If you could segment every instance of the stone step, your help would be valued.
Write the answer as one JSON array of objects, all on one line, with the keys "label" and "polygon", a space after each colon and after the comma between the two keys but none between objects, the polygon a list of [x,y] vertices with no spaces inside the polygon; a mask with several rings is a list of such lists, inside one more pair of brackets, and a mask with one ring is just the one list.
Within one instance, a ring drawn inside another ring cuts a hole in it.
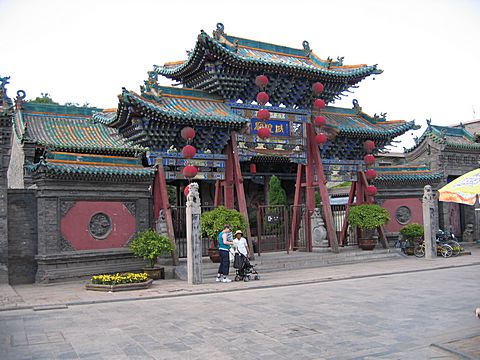
[{"label": "stone step", "polygon": [[[259,273],[275,272],[276,271],[301,269],[321,267],[324,266],[357,263],[375,261],[398,258],[403,256],[398,249],[365,251],[359,250],[341,250],[340,254],[336,254],[329,252],[314,252],[310,253],[302,252],[294,252],[290,254],[282,253],[265,253],[260,256],[256,255],[255,259],[252,262]],[[217,272],[219,263],[212,263],[209,258],[204,258],[203,267],[203,271],[204,277],[213,277]]]}]

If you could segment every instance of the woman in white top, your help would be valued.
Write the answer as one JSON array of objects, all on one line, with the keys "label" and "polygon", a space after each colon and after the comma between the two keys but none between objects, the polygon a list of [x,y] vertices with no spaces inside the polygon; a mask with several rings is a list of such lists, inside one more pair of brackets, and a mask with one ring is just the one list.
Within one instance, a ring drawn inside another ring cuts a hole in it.
[{"label": "woman in white top", "polygon": [[244,238],[241,230],[237,230],[235,233],[235,237],[233,240],[234,245],[237,251],[243,255],[248,258],[250,253],[248,246],[247,240]]}]

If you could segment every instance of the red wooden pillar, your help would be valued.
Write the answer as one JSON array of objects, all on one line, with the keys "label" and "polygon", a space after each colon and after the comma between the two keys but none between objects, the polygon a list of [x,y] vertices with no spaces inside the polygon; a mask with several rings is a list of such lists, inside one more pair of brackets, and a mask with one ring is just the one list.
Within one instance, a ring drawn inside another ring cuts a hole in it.
[{"label": "red wooden pillar", "polygon": [[221,205],[223,200],[222,191],[222,181],[218,180],[215,183],[215,189],[214,202],[214,206],[217,207]]},{"label": "red wooden pillar", "polygon": [[302,178],[303,168],[302,164],[297,164],[297,174],[296,178],[294,199],[292,215],[292,223],[291,230],[289,247],[287,249],[287,253],[292,250],[296,246],[298,233],[299,224],[299,220],[301,213],[301,199],[302,181],[301,183]]},{"label": "red wooden pillar", "polygon": [[247,238],[249,245],[250,249],[252,249],[252,257],[253,255],[253,244],[251,241],[251,234],[245,195],[243,181],[243,177],[241,171],[240,163],[238,155],[238,150],[236,138],[236,133],[232,133],[231,138],[231,147],[233,163],[234,182],[237,195],[237,199],[239,208],[239,212],[244,216],[247,226]]},{"label": "red wooden pillar", "polygon": [[234,172],[233,165],[232,146],[230,142],[227,145],[227,151],[226,172],[225,176],[226,178],[224,184],[224,195],[225,207],[229,209],[234,209],[234,183],[233,185]]},{"label": "red wooden pillar", "polygon": [[315,198],[314,177],[314,155],[313,157],[311,142],[312,140],[310,132],[311,128],[311,124],[306,123],[307,137],[307,163],[305,171],[306,173],[306,188],[305,192],[306,196],[306,210],[305,225],[307,241],[307,251],[311,252],[313,249],[310,218],[315,208]]}]

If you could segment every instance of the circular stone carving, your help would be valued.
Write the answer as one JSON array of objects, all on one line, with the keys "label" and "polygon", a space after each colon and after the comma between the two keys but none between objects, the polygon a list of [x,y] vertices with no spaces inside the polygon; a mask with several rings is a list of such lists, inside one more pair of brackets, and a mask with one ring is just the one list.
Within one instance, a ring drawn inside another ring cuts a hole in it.
[{"label": "circular stone carving", "polygon": [[403,224],[407,224],[411,219],[411,211],[409,207],[405,206],[401,206],[397,208],[395,215],[395,219],[396,219],[398,223]]},{"label": "circular stone carving", "polygon": [[105,239],[110,233],[112,229],[110,217],[104,213],[100,212],[93,215],[90,220],[89,225],[89,231],[92,236],[97,239]]}]

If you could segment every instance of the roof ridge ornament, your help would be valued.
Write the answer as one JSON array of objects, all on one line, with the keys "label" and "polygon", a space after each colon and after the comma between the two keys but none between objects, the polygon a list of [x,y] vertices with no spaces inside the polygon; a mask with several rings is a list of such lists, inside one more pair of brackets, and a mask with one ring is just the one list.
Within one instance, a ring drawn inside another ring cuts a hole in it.
[{"label": "roof ridge ornament", "polygon": [[148,80],[144,81],[145,86],[140,86],[141,95],[148,99],[149,99],[153,100],[157,102],[161,102],[162,100],[162,92],[159,88],[158,81],[158,74],[154,71],[148,71]]},{"label": "roof ridge ornament", "polygon": [[352,103],[353,105],[353,109],[356,110],[357,114],[360,114],[362,112],[362,108],[359,104],[359,103],[357,99],[353,99]]},{"label": "roof ridge ornament", "polygon": [[306,40],[305,39],[302,43],[303,47],[306,57],[310,57],[311,53],[312,55],[312,50],[309,45],[309,42]]},{"label": "roof ridge ornament", "polygon": [[213,38],[214,36],[215,40],[219,40],[220,38],[221,37],[225,35],[224,29],[224,25],[223,24],[219,22],[216,26],[216,30],[213,31]]}]

